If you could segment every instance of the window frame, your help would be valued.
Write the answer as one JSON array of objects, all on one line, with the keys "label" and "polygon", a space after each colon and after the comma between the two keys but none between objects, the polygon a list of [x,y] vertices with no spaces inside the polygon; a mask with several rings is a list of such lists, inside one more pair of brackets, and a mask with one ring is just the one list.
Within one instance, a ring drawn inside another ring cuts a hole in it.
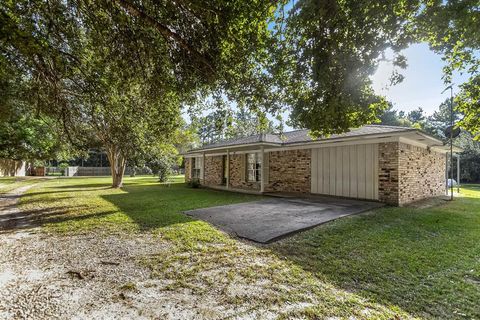
[{"label": "window frame", "polygon": [[192,179],[200,179],[201,177],[201,157],[193,157],[192,160],[192,164],[191,173]]},{"label": "window frame", "polygon": [[255,153],[247,153],[245,157],[246,179],[247,182],[261,182],[262,170],[262,157],[261,153],[257,152],[253,152]]}]

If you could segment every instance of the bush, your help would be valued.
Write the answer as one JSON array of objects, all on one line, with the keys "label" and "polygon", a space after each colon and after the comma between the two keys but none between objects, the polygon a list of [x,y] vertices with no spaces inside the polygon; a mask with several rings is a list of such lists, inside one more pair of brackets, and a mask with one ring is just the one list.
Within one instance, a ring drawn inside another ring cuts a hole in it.
[{"label": "bush", "polygon": [[63,162],[59,164],[59,166],[62,176],[65,176],[66,172],[66,168],[70,167],[69,166],[69,164],[65,162]]},{"label": "bush", "polygon": [[169,179],[168,178],[171,173],[171,168],[168,166],[160,166],[158,170],[159,181],[161,182],[165,182]]},{"label": "bush", "polygon": [[201,184],[200,185],[200,180],[198,179],[192,179],[192,180],[188,182],[188,186],[192,188],[199,188]]}]

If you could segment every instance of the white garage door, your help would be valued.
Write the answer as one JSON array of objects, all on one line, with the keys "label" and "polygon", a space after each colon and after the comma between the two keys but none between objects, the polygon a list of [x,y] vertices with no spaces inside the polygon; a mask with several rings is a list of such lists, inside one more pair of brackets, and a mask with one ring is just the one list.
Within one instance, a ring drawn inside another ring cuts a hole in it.
[{"label": "white garage door", "polygon": [[311,168],[312,172],[311,181],[311,192],[314,193],[347,197],[365,199],[378,199],[378,144],[366,144],[364,145],[358,145],[331,147],[312,149]]}]

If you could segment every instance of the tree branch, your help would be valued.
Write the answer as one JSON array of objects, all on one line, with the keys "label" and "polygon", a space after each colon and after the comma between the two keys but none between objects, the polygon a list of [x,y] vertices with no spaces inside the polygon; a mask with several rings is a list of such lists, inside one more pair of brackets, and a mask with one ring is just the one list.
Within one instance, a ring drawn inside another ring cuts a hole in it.
[{"label": "tree branch", "polygon": [[199,52],[183,39],[181,36],[174,32],[168,27],[162,24],[147,14],[143,11],[127,0],[113,0],[129,13],[134,16],[144,20],[158,31],[166,39],[174,40],[179,46],[194,56],[211,71],[214,72],[214,68],[213,67],[206,57]]}]

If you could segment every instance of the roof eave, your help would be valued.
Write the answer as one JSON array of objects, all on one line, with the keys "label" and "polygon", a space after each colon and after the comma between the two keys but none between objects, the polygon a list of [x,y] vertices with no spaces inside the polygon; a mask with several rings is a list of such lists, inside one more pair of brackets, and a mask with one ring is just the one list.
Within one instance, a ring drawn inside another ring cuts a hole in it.
[{"label": "roof eave", "polygon": [[205,148],[193,149],[183,154],[189,154],[200,153],[210,151],[214,151],[231,149],[235,149],[247,147],[260,146],[275,146],[279,147],[283,145],[281,143],[265,142],[253,142],[255,143],[237,144],[225,146],[222,146],[210,148]]}]

